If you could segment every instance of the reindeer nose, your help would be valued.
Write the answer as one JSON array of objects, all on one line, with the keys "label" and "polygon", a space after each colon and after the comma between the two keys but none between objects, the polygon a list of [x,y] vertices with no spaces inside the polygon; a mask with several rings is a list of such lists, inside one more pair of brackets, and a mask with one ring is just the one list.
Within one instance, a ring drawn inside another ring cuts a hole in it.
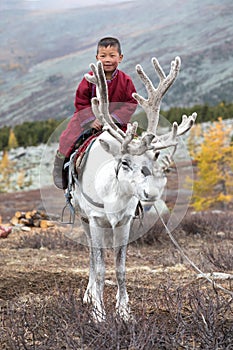
[{"label": "reindeer nose", "polygon": [[152,201],[157,200],[160,196],[162,192],[161,190],[162,190],[164,186],[160,186],[163,184],[161,184],[156,181],[155,180],[153,176],[147,176],[146,181],[146,188],[144,188],[143,195],[145,200],[149,200]]}]

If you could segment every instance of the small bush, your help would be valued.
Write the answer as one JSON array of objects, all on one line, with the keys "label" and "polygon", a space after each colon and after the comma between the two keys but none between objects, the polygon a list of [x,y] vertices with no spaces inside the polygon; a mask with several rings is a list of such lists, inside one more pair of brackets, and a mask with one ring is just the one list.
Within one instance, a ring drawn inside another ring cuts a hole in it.
[{"label": "small bush", "polygon": [[84,248],[84,246],[79,244],[75,241],[70,239],[63,233],[58,230],[52,231],[47,230],[47,231],[34,232],[33,234],[26,234],[20,238],[18,245],[17,243],[17,248],[24,249],[22,248],[26,248],[37,249],[46,248],[50,250],[62,249],[67,250],[69,251],[74,250],[76,251]]},{"label": "small bush", "polygon": [[214,245],[212,244],[206,247],[204,250],[203,254],[207,261],[211,263],[212,265],[213,266],[221,271],[233,271],[233,242],[231,245],[227,245],[223,242],[219,242],[219,244],[218,245]]},{"label": "small bush", "polygon": [[186,234],[190,235],[194,235],[198,234],[202,236],[209,234],[213,236],[220,232],[224,233],[227,239],[233,232],[233,217],[231,212],[215,212],[207,211],[205,212],[200,212],[186,215],[186,216],[179,225],[179,229],[183,230]]},{"label": "small bush", "polygon": [[73,289],[69,289],[65,292],[58,290],[51,291],[39,298],[28,296],[27,300],[8,303],[1,311],[0,326],[0,341],[1,349],[14,350],[28,349],[45,350],[71,349],[106,350],[126,349],[133,350],[139,349],[152,350],[181,349],[230,350],[233,343],[233,309],[232,300],[225,298],[214,290],[202,290],[199,286],[173,288],[172,283],[159,286],[154,295],[154,299],[149,312],[145,312],[148,308],[148,302],[145,295],[143,300],[138,304],[132,321],[126,323],[116,317],[112,303],[110,303],[106,322],[96,323],[92,319],[90,307],[83,305],[80,297],[76,295]]}]

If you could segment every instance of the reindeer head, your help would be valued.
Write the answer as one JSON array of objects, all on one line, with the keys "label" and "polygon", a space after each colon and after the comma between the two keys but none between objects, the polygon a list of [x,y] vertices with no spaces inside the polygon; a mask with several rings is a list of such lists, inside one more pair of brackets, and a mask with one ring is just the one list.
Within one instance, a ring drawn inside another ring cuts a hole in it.
[{"label": "reindeer head", "polygon": [[108,152],[115,158],[115,173],[116,179],[121,186],[124,186],[123,193],[133,194],[139,199],[145,201],[154,201],[160,198],[164,189],[166,185],[167,180],[165,176],[164,172],[162,168],[157,162],[157,158],[158,154],[154,154],[154,152],[146,151],[145,153],[137,155],[132,154],[129,152],[122,152],[121,147],[119,147],[118,152],[112,152],[112,141],[107,142],[104,140],[100,140],[102,147]]},{"label": "reindeer head", "polygon": [[188,117],[184,115],[181,124],[173,123],[171,131],[166,134],[160,136],[156,134],[159,118],[160,105],[162,98],[175,79],[179,71],[181,61],[177,56],[171,65],[170,73],[166,76],[156,58],[152,58],[152,63],[159,77],[160,81],[158,87],[154,88],[153,84],[145,73],[140,65],[136,65],[136,70],[140,78],[146,87],[148,94],[148,99],[146,99],[136,93],[133,96],[143,108],[146,113],[148,121],[148,126],[146,131],[140,137],[136,137],[138,124],[136,122],[128,124],[126,132],[122,131],[114,122],[109,112],[108,90],[105,76],[101,62],[97,62],[97,65],[93,64],[90,65],[94,75],[86,74],[85,77],[89,82],[96,84],[97,92],[98,97],[92,98],[92,106],[93,112],[97,119],[102,123],[103,127],[113,138],[100,139],[100,142],[105,151],[109,153],[115,158],[116,164],[116,177],[118,181],[127,181],[132,191],[140,200],[153,201],[160,197],[166,184],[166,178],[163,171],[168,167],[172,157],[172,154],[161,162],[167,165],[160,165],[157,161],[159,156],[160,150],[172,147],[174,153],[177,143],[177,137],[188,131],[194,123],[196,118],[196,112]]}]

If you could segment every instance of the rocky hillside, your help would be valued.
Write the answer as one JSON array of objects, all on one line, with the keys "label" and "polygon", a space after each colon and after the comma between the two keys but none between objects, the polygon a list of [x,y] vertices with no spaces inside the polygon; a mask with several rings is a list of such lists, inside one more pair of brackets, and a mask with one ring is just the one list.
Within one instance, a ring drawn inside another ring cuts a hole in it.
[{"label": "rocky hillside", "polygon": [[22,0],[12,1],[12,9],[6,6],[1,9],[0,34],[1,49],[0,54],[0,127],[4,125],[15,125],[27,120],[42,120],[50,118],[63,118],[72,115],[74,94],[77,85],[84,73],[88,70],[89,63],[95,60],[96,43],[100,37],[108,35],[118,36],[121,40],[125,57],[120,67],[131,75],[139,92],[145,93],[142,85],[135,73],[135,65],[140,62],[155,82],[157,81],[150,62],[151,56],[156,56],[166,72],[169,70],[170,62],[177,54],[182,58],[182,68],[178,79],[164,100],[163,109],[173,106],[187,106],[207,102],[211,105],[222,100],[233,102],[233,68],[232,64],[233,40],[233,28],[232,24],[233,4],[231,0],[196,0],[192,1],[170,0],[159,2],[152,0],[138,0],[119,3],[87,7],[48,11],[26,10]]},{"label": "rocky hillside", "polygon": [[[0,173],[0,192],[10,192],[40,189],[49,186],[53,186],[52,172],[55,155],[58,145],[55,141],[56,137],[56,133],[54,133],[47,144],[42,144],[38,146],[31,146],[26,148],[22,147],[11,149],[8,153],[8,163],[5,167],[5,171]],[[190,161],[190,156],[188,150],[187,144],[189,136],[189,132],[180,139],[178,149],[174,158],[177,164],[182,163],[185,161]],[[211,124],[209,123],[202,123],[202,129],[205,133]],[[232,119],[228,119],[222,122],[228,127],[231,126],[233,121]],[[0,159],[3,163],[3,151],[0,151]],[[165,132],[166,128],[162,130]],[[232,134],[233,136],[233,129]]]}]

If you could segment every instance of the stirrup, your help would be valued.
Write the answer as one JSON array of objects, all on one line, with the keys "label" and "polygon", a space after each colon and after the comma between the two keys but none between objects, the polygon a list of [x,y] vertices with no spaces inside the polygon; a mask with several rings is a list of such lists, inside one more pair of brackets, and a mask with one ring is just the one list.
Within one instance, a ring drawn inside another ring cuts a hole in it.
[{"label": "stirrup", "polygon": [[[61,218],[61,222],[64,224],[72,224],[72,226],[75,222],[75,211],[74,207],[71,202],[72,197],[69,191],[66,191],[64,195],[65,195],[66,201],[66,203],[62,211]],[[64,221],[64,217],[67,210],[69,210],[69,219],[68,221]]]}]

